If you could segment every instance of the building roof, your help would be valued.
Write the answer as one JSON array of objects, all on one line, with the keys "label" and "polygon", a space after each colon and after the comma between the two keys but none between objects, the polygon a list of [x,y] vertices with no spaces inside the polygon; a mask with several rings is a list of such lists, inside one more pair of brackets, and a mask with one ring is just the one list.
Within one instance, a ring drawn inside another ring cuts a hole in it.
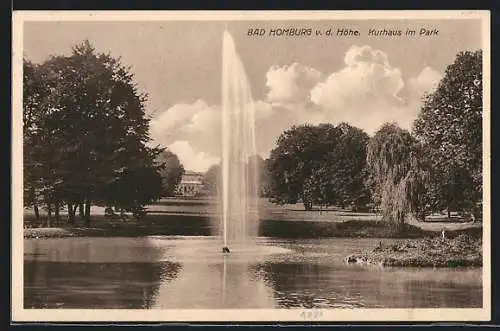
[{"label": "building roof", "polygon": [[197,185],[201,185],[204,183],[201,181],[181,181],[180,184],[190,184]]},{"label": "building roof", "polygon": [[203,176],[203,173],[199,172],[192,171],[188,170],[185,170],[183,175],[192,175]]}]

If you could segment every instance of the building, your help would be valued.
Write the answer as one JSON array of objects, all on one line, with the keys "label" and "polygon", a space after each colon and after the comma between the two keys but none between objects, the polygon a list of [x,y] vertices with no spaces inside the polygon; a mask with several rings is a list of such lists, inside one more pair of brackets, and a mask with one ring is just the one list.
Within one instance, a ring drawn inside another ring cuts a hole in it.
[{"label": "building", "polygon": [[203,186],[203,174],[201,173],[190,171],[185,171],[182,177],[181,181],[177,187],[176,195],[180,196],[189,197],[193,197],[198,195],[202,192]]}]

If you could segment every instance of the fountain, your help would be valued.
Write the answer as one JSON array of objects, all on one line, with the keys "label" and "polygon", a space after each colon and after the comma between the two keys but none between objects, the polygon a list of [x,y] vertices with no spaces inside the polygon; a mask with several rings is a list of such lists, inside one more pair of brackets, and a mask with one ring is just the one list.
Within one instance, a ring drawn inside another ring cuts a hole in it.
[{"label": "fountain", "polygon": [[222,63],[222,110],[221,114],[222,134],[222,181],[221,212],[222,224],[223,252],[229,254],[229,243],[233,246],[244,245],[257,236],[258,226],[257,195],[257,171],[256,166],[249,158],[256,155],[254,107],[250,88],[243,65],[236,51],[234,40],[226,30],[223,36]]}]

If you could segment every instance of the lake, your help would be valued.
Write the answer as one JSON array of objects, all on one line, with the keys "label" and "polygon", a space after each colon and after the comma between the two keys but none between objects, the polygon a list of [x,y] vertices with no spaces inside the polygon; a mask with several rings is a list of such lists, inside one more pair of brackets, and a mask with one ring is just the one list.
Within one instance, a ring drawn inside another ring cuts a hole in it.
[{"label": "lake", "polygon": [[307,239],[285,239],[257,238],[255,242],[231,246],[231,254],[223,254],[221,239],[216,237],[152,236],[140,237],[29,239],[24,239],[24,308],[107,308],[145,309],[196,308],[209,309],[250,308],[482,308],[482,269],[413,269],[383,268],[345,264],[343,258],[347,255],[375,247],[380,239],[350,238]]}]

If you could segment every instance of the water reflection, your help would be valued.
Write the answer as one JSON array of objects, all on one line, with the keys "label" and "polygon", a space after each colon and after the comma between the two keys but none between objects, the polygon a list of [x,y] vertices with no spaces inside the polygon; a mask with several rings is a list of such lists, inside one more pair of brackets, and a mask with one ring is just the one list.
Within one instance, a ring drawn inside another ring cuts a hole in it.
[{"label": "water reflection", "polygon": [[390,308],[411,308],[482,307],[482,291],[480,275],[476,270],[434,270],[430,269],[382,270],[376,270],[363,267],[354,267],[338,265],[324,264],[290,263],[265,263],[254,266],[254,273],[261,276],[268,285],[274,289],[274,293],[278,307],[283,308],[292,308],[296,307],[307,308],[356,308],[360,307],[373,308],[379,307]]},{"label": "water reflection", "polygon": [[265,283],[263,279],[252,277],[248,262],[234,259],[229,255],[216,262],[212,261],[208,264],[203,262],[190,262],[183,265],[182,273],[171,283],[164,283],[160,286],[158,299],[154,307],[164,309],[170,308],[187,309],[201,308],[206,309],[219,308],[223,309],[240,308],[272,308],[276,306],[272,289]]},{"label": "water reflection", "polygon": [[81,263],[25,261],[24,268],[24,308],[31,308],[151,308],[156,298],[160,284],[165,284],[178,276],[181,267],[179,263],[164,262],[154,263]]},{"label": "water reflection", "polygon": [[24,285],[24,308],[199,308],[203,309],[220,308],[357,308],[361,307],[408,308],[469,308],[482,306],[482,268],[462,269],[377,269],[346,265],[341,261],[345,254],[369,247],[371,242],[361,239],[288,242],[266,239],[253,246],[235,247],[229,255],[221,254],[221,240],[212,238],[186,237],[175,238],[158,236],[147,238],[82,238],[35,240],[25,240]]},{"label": "water reflection", "polygon": [[50,240],[25,240],[24,280],[24,308],[151,308],[156,298],[160,284],[167,283],[176,277],[182,268],[180,262],[161,261],[167,247],[153,247],[146,238],[66,238]]}]

